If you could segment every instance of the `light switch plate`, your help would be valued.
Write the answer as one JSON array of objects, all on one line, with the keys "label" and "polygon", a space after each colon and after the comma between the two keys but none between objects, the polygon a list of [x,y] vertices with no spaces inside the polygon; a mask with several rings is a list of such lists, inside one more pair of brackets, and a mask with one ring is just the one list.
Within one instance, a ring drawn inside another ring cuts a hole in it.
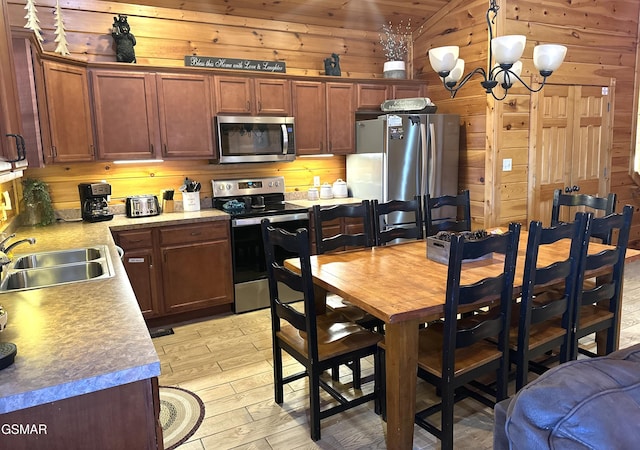
[{"label": "light switch plate", "polygon": [[503,160],[503,171],[511,171],[512,169],[512,159],[510,158],[506,158],[504,159]]},{"label": "light switch plate", "polygon": [[313,179],[313,183],[314,187],[319,187],[320,185],[320,176],[314,176]]}]

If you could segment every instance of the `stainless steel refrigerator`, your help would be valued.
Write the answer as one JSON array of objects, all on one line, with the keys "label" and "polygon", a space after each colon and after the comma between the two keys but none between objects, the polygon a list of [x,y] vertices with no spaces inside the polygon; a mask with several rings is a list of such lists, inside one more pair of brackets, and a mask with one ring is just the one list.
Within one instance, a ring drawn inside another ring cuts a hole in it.
[{"label": "stainless steel refrigerator", "polygon": [[[382,202],[396,199],[401,200],[411,200],[416,195],[456,195],[458,190],[459,131],[460,129],[459,116],[451,114],[384,114],[374,119],[356,121],[356,154],[348,155],[346,161],[346,172],[348,188],[352,196],[364,199],[376,199]],[[396,223],[403,223],[403,215],[399,215],[391,222]]]}]

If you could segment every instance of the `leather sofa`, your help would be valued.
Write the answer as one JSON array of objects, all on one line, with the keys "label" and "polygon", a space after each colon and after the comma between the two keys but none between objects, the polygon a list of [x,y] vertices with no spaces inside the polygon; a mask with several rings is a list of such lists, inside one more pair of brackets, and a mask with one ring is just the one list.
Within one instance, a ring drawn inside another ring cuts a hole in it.
[{"label": "leather sofa", "polygon": [[555,367],[529,383],[514,396],[496,404],[494,411],[494,449],[640,449],[640,344],[601,357],[571,361]]}]

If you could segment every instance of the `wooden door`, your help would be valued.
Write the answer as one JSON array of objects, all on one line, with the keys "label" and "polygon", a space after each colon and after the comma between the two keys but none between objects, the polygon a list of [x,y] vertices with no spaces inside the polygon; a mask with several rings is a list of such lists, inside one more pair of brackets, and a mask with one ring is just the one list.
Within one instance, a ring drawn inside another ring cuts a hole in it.
[{"label": "wooden door", "polygon": [[290,83],[288,80],[274,79],[262,79],[258,78],[254,80],[255,96],[255,105],[257,114],[270,114],[286,116],[291,115],[291,96]]},{"label": "wooden door", "polygon": [[51,144],[49,154],[52,161],[60,163],[90,161],[94,160],[94,150],[93,131],[87,74],[85,68],[45,61],[43,65],[44,69]]},{"label": "wooden door", "polygon": [[420,97],[425,97],[426,84],[421,84],[417,85],[394,85],[392,89],[393,94],[392,98],[397,99],[409,98]]},{"label": "wooden door", "polygon": [[211,81],[208,75],[194,75],[158,73],[156,76],[160,132],[162,144],[162,156],[168,158],[212,158],[215,154],[213,135],[213,101],[211,89]]},{"label": "wooden door", "polygon": [[355,91],[353,83],[326,83],[327,109],[327,132],[328,152],[336,154],[346,154],[355,152]]},{"label": "wooden door", "polygon": [[301,155],[327,153],[326,134],[326,109],[325,84],[321,82],[294,81],[292,85],[293,93],[293,108],[295,120],[296,140],[297,153]]},{"label": "wooden door", "polygon": [[251,92],[252,88],[250,79],[241,77],[215,76],[215,93],[216,113],[239,114],[249,114],[253,111],[252,102],[252,97]]},{"label": "wooden door", "polygon": [[[532,95],[532,103],[537,106],[537,112],[533,114],[531,126],[532,146],[530,153],[530,184],[533,188],[529,200],[529,219],[541,220],[547,227],[550,223],[554,189],[573,190],[577,189],[582,193],[604,196],[608,193],[611,158],[610,135],[610,104],[612,100],[609,95],[612,89],[600,86],[548,85],[540,92]],[[569,211],[560,219],[569,220],[576,211]]]},{"label": "wooden door", "polygon": [[142,71],[91,70],[91,75],[95,117],[96,139],[99,159],[123,160],[155,158],[160,143],[158,127],[157,108],[157,98],[154,74]]}]

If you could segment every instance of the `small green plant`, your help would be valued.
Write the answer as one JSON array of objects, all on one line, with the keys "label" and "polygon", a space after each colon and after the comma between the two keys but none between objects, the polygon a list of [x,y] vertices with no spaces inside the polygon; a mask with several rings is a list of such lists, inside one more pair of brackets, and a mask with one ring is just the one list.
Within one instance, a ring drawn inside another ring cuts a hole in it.
[{"label": "small green plant", "polygon": [[23,180],[23,199],[25,208],[35,208],[40,210],[40,220],[34,225],[45,226],[55,222],[55,215],[47,184],[40,180],[28,178]]}]

